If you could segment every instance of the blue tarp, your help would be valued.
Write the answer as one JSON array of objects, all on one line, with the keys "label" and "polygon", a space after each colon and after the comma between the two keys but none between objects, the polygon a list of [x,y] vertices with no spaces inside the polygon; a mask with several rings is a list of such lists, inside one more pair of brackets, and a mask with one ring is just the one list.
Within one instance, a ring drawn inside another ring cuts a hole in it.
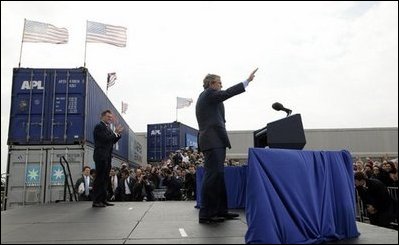
[{"label": "blue tarp", "polygon": [[[225,179],[227,196],[228,206],[229,209],[236,209],[245,207],[246,196],[245,194],[246,186],[247,166],[237,167],[229,167],[231,166],[223,168],[225,169]],[[196,191],[197,208],[199,208],[201,203],[202,180],[204,173],[204,168],[200,166],[197,170],[196,175],[197,193]]]},{"label": "blue tarp", "polygon": [[354,183],[351,157],[348,151],[309,151],[274,149],[250,148],[247,176],[246,201],[246,214],[248,229],[245,238],[246,243],[290,243],[321,243],[327,241],[352,238],[360,235],[356,227]]}]

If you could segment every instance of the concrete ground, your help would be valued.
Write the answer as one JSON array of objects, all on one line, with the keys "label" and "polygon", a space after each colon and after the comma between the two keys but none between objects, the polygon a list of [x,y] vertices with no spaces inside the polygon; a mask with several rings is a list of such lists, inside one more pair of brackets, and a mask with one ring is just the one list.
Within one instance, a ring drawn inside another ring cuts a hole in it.
[{"label": "concrete ground", "polygon": [[[196,202],[177,201],[175,202],[132,202],[116,203],[114,207],[98,208],[91,208],[91,202],[63,203],[20,207],[1,212],[1,243],[86,243],[147,244],[161,243],[168,244],[183,244],[187,243],[198,244],[204,243],[211,244],[241,244],[245,243],[244,237],[247,230],[245,210],[234,210],[241,214],[239,219],[226,221],[219,224],[206,225],[198,223],[198,210],[194,208]],[[363,223],[357,223],[361,235],[355,239],[336,242],[349,244],[398,244],[398,231],[378,227]]]}]

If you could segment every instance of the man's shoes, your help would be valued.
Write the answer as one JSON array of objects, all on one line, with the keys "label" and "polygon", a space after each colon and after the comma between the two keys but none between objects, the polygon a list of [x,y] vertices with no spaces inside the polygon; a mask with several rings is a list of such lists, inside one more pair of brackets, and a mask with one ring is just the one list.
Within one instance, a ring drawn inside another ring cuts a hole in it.
[{"label": "man's shoes", "polygon": [[204,224],[211,224],[223,222],[225,219],[222,217],[212,217],[208,218],[199,218],[199,223]]},{"label": "man's shoes", "polygon": [[217,216],[217,217],[221,217],[225,219],[233,219],[239,217],[239,214],[235,213],[229,213],[231,212],[223,214]]},{"label": "man's shoes", "polygon": [[93,203],[92,206],[93,208],[102,207],[106,207],[106,205],[102,203]]},{"label": "man's shoes", "polygon": [[102,203],[106,206],[113,206],[116,205],[108,202],[104,202]]}]

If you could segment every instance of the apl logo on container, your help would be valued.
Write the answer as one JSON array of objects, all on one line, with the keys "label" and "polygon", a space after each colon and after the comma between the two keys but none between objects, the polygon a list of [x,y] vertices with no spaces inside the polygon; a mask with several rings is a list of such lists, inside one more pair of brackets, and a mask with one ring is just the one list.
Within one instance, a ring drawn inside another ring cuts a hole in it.
[{"label": "apl logo on container", "polygon": [[21,90],[28,90],[36,88],[37,89],[43,90],[45,88],[42,85],[42,81],[38,80],[40,81],[23,81],[21,88]]},{"label": "apl logo on container", "polygon": [[161,131],[159,130],[151,130],[150,136],[151,135],[161,135]]}]

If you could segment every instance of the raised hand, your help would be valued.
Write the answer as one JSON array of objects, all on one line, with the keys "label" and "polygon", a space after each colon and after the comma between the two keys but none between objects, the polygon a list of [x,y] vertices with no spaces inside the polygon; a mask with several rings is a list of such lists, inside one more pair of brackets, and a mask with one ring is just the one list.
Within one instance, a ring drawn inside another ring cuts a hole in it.
[{"label": "raised hand", "polygon": [[257,67],[250,75],[248,79],[246,80],[249,82],[250,82],[254,79],[256,71],[259,69]]},{"label": "raised hand", "polygon": [[116,133],[119,134],[123,131],[124,128],[122,127],[124,126],[118,125],[115,130]]}]

